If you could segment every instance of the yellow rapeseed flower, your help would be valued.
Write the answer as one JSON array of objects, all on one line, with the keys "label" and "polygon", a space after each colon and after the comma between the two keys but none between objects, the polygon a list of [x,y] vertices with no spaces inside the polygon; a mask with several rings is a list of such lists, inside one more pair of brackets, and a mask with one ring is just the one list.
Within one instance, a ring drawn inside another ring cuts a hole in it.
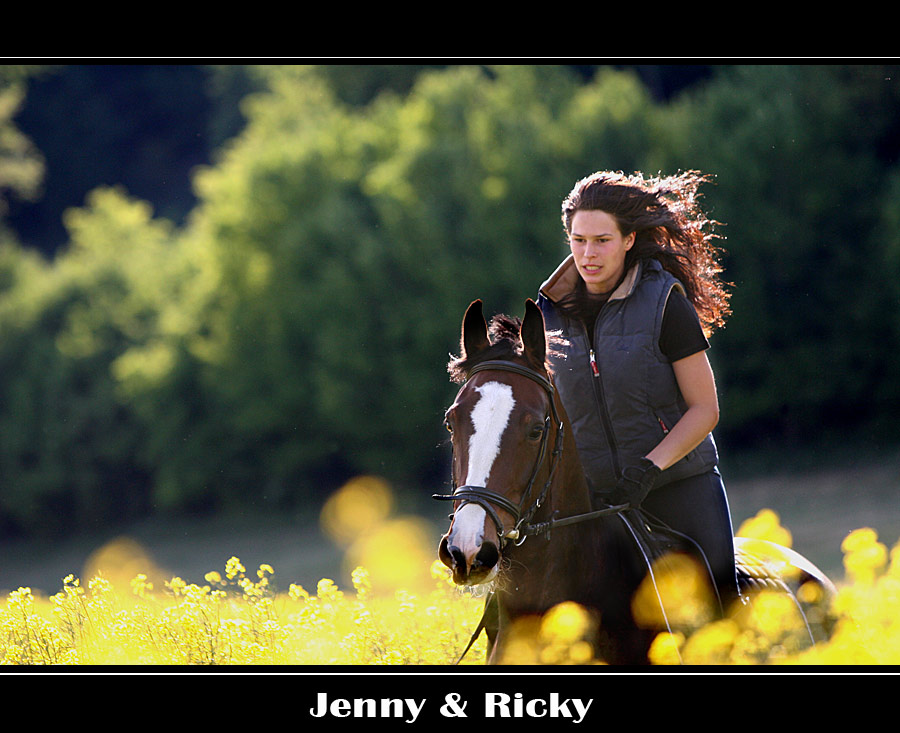
[{"label": "yellow rapeseed flower", "polygon": [[877,540],[877,533],[872,528],[862,528],[852,532],[843,540],[841,548],[844,553],[844,566],[849,576],[857,582],[870,583],[886,566],[888,559],[888,552],[886,547]]},{"label": "yellow rapeseed flower", "polygon": [[736,535],[744,538],[764,540],[778,544],[788,548],[792,546],[792,536],[790,531],[781,526],[778,514],[770,509],[762,509],[755,516],[744,521],[737,530]]},{"label": "yellow rapeseed flower", "polygon": [[360,600],[365,598],[372,592],[372,586],[369,574],[366,568],[359,566],[351,572],[351,579],[354,587]]},{"label": "yellow rapeseed flower", "polygon": [[351,480],[328,498],[321,511],[320,522],[325,534],[341,546],[348,546],[355,540],[376,528],[389,517],[393,504],[393,495],[391,489],[384,480],[373,476],[361,476]]},{"label": "yellow rapeseed flower", "polygon": [[682,657],[685,664],[695,665],[728,664],[732,648],[740,633],[740,626],[730,618],[709,623],[687,639],[682,652]]},{"label": "yellow rapeseed flower", "polygon": [[[484,595],[458,591],[444,566],[432,558],[422,563],[422,571],[430,570],[430,587],[372,583],[368,566],[348,564],[355,594],[346,594],[328,577],[318,581],[315,597],[295,583],[282,595],[268,582],[275,570],[260,564],[256,582],[246,576],[242,562],[233,556],[226,564],[225,578],[218,572],[207,573],[202,587],[176,577],[164,582],[168,593],[153,596],[150,572],[134,574],[131,594],[98,575],[84,586],[75,575],[65,576],[61,591],[47,598],[25,586],[9,594],[0,611],[0,664],[176,664],[453,665],[483,613]],[[649,651],[652,664],[785,664],[900,665],[900,543],[889,552],[871,529],[849,534],[842,546],[848,574],[834,603],[814,618],[829,621],[830,637],[811,647],[795,600],[785,593],[756,594],[728,618],[685,630],[673,628],[657,635]],[[592,664],[593,617],[575,604],[562,604],[541,618],[513,625],[504,661],[516,664]],[[665,577],[660,567],[655,594],[678,596],[694,581]],[[462,664],[482,664],[487,644],[483,633]],[[797,591],[797,601],[814,604],[822,593],[812,584]],[[772,541],[777,523],[769,517],[761,546]],[[804,608],[805,619],[812,620],[819,609]]]},{"label": "yellow rapeseed flower", "polygon": [[187,585],[185,581],[179,577],[176,576],[165,583],[166,587],[171,591],[173,595],[178,596],[182,595],[185,591]]},{"label": "yellow rapeseed flower", "polygon": [[683,634],[679,632],[673,633],[667,632],[663,632],[656,635],[647,654],[652,665],[677,665],[682,663],[680,652],[680,648],[684,642],[685,638]]},{"label": "yellow rapeseed flower", "polygon": [[572,644],[585,638],[593,629],[594,625],[589,613],[585,608],[574,602],[563,602],[550,609],[541,619],[540,634],[544,640],[567,644]]},{"label": "yellow rapeseed flower", "polygon": [[679,553],[667,555],[654,562],[651,573],[647,575],[632,599],[632,614],[640,627],[661,630],[676,627],[683,630],[696,628],[712,620],[715,614],[716,601],[707,573],[694,558]]},{"label": "yellow rapeseed flower", "polygon": [[328,600],[335,601],[343,599],[343,593],[332,579],[328,578],[321,578],[317,584],[317,597],[322,600]]},{"label": "yellow rapeseed flower", "polygon": [[245,568],[237,557],[232,556],[226,563],[226,577],[230,580],[246,572]]},{"label": "yellow rapeseed flower", "polygon": [[131,580],[130,583],[133,594],[143,599],[147,593],[153,590],[153,583],[148,580],[146,574],[140,573]]}]

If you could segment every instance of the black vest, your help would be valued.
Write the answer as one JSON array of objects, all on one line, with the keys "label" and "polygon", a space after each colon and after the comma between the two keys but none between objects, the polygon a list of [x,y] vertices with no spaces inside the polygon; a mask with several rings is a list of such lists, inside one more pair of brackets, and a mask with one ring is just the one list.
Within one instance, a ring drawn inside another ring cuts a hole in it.
[{"label": "black vest", "polygon": [[[594,343],[597,351],[592,355],[588,334],[583,324],[560,313],[551,299],[565,281],[571,281],[574,265],[569,257],[542,287],[538,300],[548,331],[559,331],[568,343],[561,350],[562,356],[551,357],[555,384],[571,423],[580,458],[592,487],[601,490],[614,486],[624,467],[637,462],[656,446],[687,410],[670,363],[659,349],[659,340],[666,303],[673,288],[683,289],[680,283],[654,260],[636,265],[601,310],[594,325]],[[710,433],[697,448],[661,474],[656,486],[712,470],[718,463],[717,449]]]}]

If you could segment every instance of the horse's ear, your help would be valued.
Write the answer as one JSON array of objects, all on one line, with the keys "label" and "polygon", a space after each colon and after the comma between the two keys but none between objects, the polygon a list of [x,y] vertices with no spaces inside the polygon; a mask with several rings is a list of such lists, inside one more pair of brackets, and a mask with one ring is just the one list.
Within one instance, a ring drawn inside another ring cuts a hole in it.
[{"label": "horse's ear", "polygon": [[525,314],[521,325],[520,332],[525,354],[537,366],[544,367],[547,351],[547,344],[544,319],[540,309],[533,300],[527,298]]},{"label": "horse's ear", "polygon": [[483,315],[483,304],[480,299],[472,302],[465,313],[462,326],[461,347],[465,355],[469,357],[487,348],[489,344],[486,322]]}]

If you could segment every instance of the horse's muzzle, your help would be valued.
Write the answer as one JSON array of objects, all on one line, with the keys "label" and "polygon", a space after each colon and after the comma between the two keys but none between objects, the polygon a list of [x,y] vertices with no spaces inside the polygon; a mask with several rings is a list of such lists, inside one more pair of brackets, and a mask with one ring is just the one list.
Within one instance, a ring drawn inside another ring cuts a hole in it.
[{"label": "horse's muzzle", "polygon": [[439,558],[452,572],[453,581],[457,584],[467,586],[483,584],[492,580],[498,572],[500,557],[499,549],[495,543],[487,541],[482,543],[475,554],[465,553],[456,545],[450,544],[449,535],[445,535],[442,539],[439,548]]}]

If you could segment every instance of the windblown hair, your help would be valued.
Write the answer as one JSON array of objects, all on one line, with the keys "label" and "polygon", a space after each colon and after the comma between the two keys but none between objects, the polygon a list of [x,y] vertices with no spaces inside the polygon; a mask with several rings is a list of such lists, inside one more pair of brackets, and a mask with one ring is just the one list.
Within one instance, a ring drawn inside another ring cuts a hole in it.
[{"label": "windblown hair", "polygon": [[[638,260],[655,259],[682,283],[707,335],[723,325],[730,314],[728,285],[721,280],[720,250],[712,243],[718,236],[712,230],[718,223],[707,218],[699,204],[699,187],[711,178],[693,170],[669,177],[645,178],[638,172],[629,177],[619,172],[599,172],[578,181],[562,205],[562,220],[566,233],[570,234],[574,214],[580,210],[598,210],[606,212],[616,220],[622,235],[636,234],[634,246],[626,253],[625,267],[627,272]],[[569,304],[584,296],[584,292],[573,294]]]},{"label": "windblown hair", "polygon": [[[461,384],[466,381],[470,369],[479,363],[489,360],[508,360],[525,356],[520,334],[521,318],[499,314],[493,317],[488,328],[489,347],[475,354],[466,354],[461,344],[461,356],[451,358],[447,367],[452,383]],[[557,332],[547,332],[547,352],[548,360],[543,364],[531,364],[535,368],[543,368],[549,376],[552,372],[549,356],[561,354],[555,348],[565,342]]]}]

